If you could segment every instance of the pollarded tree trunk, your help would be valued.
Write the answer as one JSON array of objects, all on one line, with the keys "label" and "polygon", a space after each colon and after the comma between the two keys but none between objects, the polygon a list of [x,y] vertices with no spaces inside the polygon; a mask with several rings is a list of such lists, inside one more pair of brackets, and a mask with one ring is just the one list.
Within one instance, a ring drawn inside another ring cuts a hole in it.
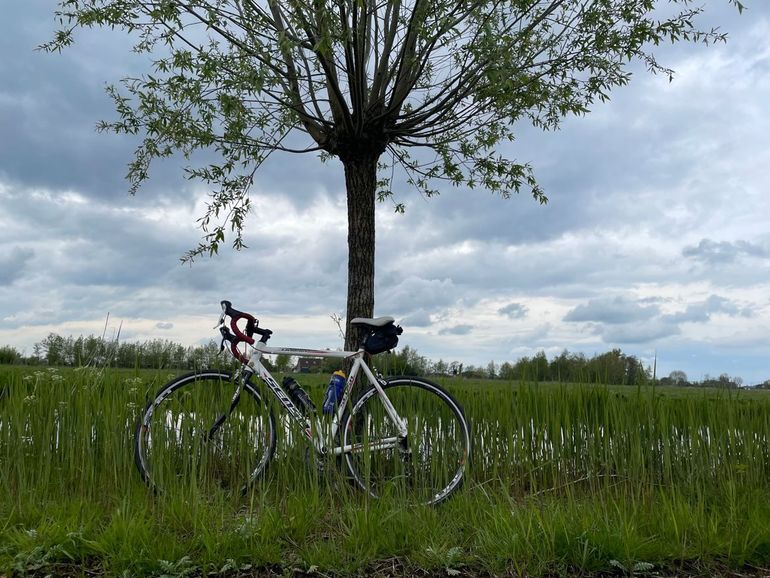
[{"label": "pollarded tree trunk", "polygon": [[348,281],[345,350],[355,351],[360,344],[361,336],[355,328],[351,328],[350,321],[356,317],[372,317],[374,309],[375,225],[375,204],[377,169],[377,155],[363,155],[352,158],[343,159],[347,197],[348,225]]}]

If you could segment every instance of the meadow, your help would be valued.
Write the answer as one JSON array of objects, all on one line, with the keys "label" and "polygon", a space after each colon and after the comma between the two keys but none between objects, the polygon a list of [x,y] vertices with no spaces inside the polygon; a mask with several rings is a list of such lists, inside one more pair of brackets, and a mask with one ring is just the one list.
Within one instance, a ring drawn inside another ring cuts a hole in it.
[{"label": "meadow", "polygon": [[[204,495],[187,486],[156,496],[143,485],[133,463],[133,435],[139,411],[173,373],[169,371],[0,367],[0,576],[152,576],[393,575],[416,576],[770,575],[770,391],[695,389],[438,379],[463,405],[472,428],[474,457],[463,488],[446,503],[434,508],[405,504],[396,497],[372,500],[351,485],[343,472],[329,466],[322,475],[307,465],[305,447],[284,436],[266,477],[244,498],[223,491]],[[303,375],[298,378],[320,405],[326,376]]]}]

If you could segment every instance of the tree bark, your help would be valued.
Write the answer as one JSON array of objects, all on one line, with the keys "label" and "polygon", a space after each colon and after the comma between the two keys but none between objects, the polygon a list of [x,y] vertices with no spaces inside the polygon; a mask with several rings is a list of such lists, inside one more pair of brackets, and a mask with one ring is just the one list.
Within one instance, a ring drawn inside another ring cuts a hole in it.
[{"label": "tree bark", "polygon": [[375,204],[377,169],[377,155],[364,155],[342,160],[344,166],[347,197],[348,227],[348,284],[345,341],[345,351],[356,351],[360,345],[363,336],[358,329],[351,327],[350,321],[357,317],[372,317],[374,309],[375,235]]}]

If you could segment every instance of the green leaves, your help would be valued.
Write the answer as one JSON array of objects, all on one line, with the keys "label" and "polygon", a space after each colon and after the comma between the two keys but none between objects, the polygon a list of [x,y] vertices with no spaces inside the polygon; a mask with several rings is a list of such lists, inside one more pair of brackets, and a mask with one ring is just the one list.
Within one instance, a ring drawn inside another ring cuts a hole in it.
[{"label": "green leaves", "polygon": [[[216,165],[187,167],[187,176],[212,185],[211,204],[200,221],[204,234],[202,245],[190,254],[215,253],[229,230],[234,234],[233,246],[241,247],[250,185],[262,161],[274,151],[319,152],[345,160],[357,150],[384,156],[377,198],[393,200],[396,212],[404,209],[391,188],[396,169],[404,172],[407,184],[428,197],[438,194],[438,181],[470,189],[481,187],[505,197],[524,190],[542,203],[547,201],[529,165],[500,154],[525,121],[544,130],[556,130],[565,116],[588,114],[594,102],[608,100],[614,88],[630,82],[629,62],[642,61],[650,72],[674,76],[672,71],[656,61],[652,49],[663,42],[721,42],[727,37],[719,29],[701,30],[697,21],[704,8],[694,7],[689,0],[670,0],[665,11],[656,10],[662,2],[653,0],[454,2],[447,0],[395,0],[391,2],[304,0],[256,2],[244,0],[164,0],[148,3],[125,0],[61,0],[56,14],[62,27],[42,49],[56,52],[73,43],[78,28],[105,27],[122,30],[135,40],[134,50],[152,55],[153,73],[124,80],[122,88],[108,87],[118,118],[100,123],[98,128],[141,137],[127,174],[133,194],[149,176],[153,160],[179,153],[189,161],[198,150],[213,153],[220,159]],[[305,144],[293,149],[283,145],[288,136]],[[739,0],[728,0],[741,13],[745,8]]]}]

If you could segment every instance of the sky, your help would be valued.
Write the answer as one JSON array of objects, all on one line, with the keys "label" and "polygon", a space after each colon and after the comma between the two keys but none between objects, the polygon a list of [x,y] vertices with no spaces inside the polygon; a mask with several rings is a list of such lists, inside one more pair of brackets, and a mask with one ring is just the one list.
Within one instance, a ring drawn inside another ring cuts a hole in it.
[{"label": "sky", "polygon": [[[396,214],[388,201],[377,207],[376,315],[391,315],[405,328],[401,340],[427,358],[484,366],[545,352],[551,358],[565,349],[590,356],[616,348],[656,366],[659,377],[680,369],[693,381],[726,373],[752,385],[770,377],[770,1],[749,0],[742,16],[726,1],[704,0],[708,9],[701,27],[719,26],[730,35],[727,43],[714,46],[682,44],[657,47],[656,59],[677,71],[673,83],[635,64],[633,80],[585,116],[565,119],[559,131],[545,133],[522,123],[517,141],[501,151],[531,165],[550,202],[543,207],[525,194],[504,199],[486,191],[447,187],[431,200],[408,188],[397,192],[406,214]],[[342,167],[335,159],[323,164],[313,155],[276,154],[257,172],[243,251],[223,248],[217,257],[199,259],[191,266],[179,261],[202,238],[195,219],[203,215],[208,189],[183,177],[183,160],[174,158],[153,169],[151,180],[133,197],[124,178],[136,144],[131,138],[95,131],[97,121],[116,118],[105,87],[148,67],[121,32],[94,30],[79,34],[73,46],[56,55],[36,50],[56,29],[54,0],[0,0],[0,277],[0,343],[31,355],[33,346],[51,332],[67,335],[120,335],[120,340],[170,339],[190,346],[212,340],[222,298],[256,315],[274,334],[271,345],[339,348],[342,342],[331,315],[344,313],[346,292],[346,220]]]}]

